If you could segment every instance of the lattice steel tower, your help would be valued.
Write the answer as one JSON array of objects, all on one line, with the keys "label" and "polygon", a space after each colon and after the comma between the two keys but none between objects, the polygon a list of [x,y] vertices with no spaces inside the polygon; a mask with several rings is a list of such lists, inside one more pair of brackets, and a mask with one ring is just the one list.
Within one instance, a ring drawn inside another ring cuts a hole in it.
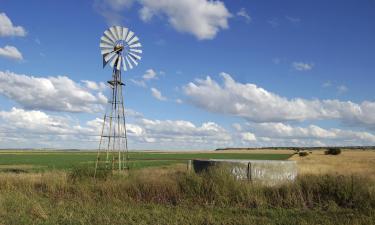
[{"label": "lattice steel tower", "polygon": [[112,68],[113,66],[112,78],[108,83],[111,90],[111,95],[108,102],[106,111],[104,116],[95,166],[95,177],[98,169],[122,170],[127,168],[128,157],[127,134],[126,129],[125,110],[122,90],[124,85],[121,75],[121,68],[126,71],[136,66],[141,58],[140,55],[142,53],[141,46],[139,39],[134,33],[127,28],[118,26],[113,26],[104,32],[100,42],[101,53],[103,57],[103,68],[109,63]]}]

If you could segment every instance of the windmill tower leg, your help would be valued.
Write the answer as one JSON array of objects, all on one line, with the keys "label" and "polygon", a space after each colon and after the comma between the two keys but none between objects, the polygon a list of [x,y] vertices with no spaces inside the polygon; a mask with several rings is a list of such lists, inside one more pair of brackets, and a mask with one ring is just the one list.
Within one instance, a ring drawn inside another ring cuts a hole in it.
[{"label": "windmill tower leg", "polygon": [[103,122],[96,162],[95,165],[95,172],[94,177],[96,177],[97,172],[99,169],[103,169],[116,170],[121,171],[127,167],[128,154],[127,137],[125,115],[125,110],[122,92],[122,86],[124,85],[121,80],[121,71],[115,70],[114,68],[113,73],[112,80],[108,81],[110,86],[112,95],[108,102],[107,110],[103,120]]}]

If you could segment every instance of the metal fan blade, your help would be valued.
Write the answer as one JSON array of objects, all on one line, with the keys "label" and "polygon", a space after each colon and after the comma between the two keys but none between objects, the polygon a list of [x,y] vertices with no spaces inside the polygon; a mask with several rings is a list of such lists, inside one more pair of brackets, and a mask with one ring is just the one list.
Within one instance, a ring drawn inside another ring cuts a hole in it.
[{"label": "metal fan blade", "polygon": [[138,64],[138,63],[134,57],[130,55],[128,55],[130,60],[131,60],[134,65],[137,66]]},{"label": "metal fan blade", "polygon": [[109,44],[105,42],[101,42],[100,44],[100,48],[112,48],[113,49],[114,48],[113,45]]},{"label": "metal fan blade", "polygon": [[142,59],[141,58],[141,57],[131,52],[129,52],[129,54],[138,60]]},{"label": "metal fan blade", "polygon": [[135,32],[129,31],[128,36],[127,34],[126,42],[130,42],[128,41],[133,37],[134,33]]},{"label": "metal fan blade", "polygon": [[121,68],[122,58],[123,57],[119,56],[117,62],[117,68],[115,69],[120,70]]},{"label": "metal fan blade", "polygon": [[116,40],[114,36],[113,36],[109,30],[106,30],[104,33],[104,34],[110,41],[111,39],[111,42],[114,46],[116,44]]},{"label": "metal fan blade", "polygon": [[105,35],[104,34],[101,38],[101,42],[108,43],[106,44],[114,45],[114,42],[111,40]]},{"label": "metal fan blade", "polygon": [[110,65],[112,67],[114,67],[114,65],[118,58],[118,54],[116,54],[116,56],[112,58],[112,62],[111,60]]},{"label": "metal fan blade", "polygon": [[104,60],[107,62],[114,56],[118,53],[111,51],[113,52],[109,53],[108,54],[104,56]]},{"label": "metal fan blade", "polygon": [[102,47],[101,52],[102,55],[107,54],[113,51],[113,48],[103,48]]},{"label": "metal fan blade", "polygon": [[138,41],[138,43],[128,46],[131,48],[143,47],[142,46]]},{"label": "metal fan blade", "polygon": [[138,49],[130,49],[130,51],[139,53],[140,55],[142,52],[142,50]]},{"label": "metal fan blade", "polygon": [[131,44],[136,42],[140,40],[139,39],[136,35],[135,37],[131,39],[128,43],[128,45],[132,45]]},{"label": "metal fan blade", "polygon": [[124,26],[121,38],[121,40],[125,41],[128,31],[128,28],[125,28]]},{"label": "metal fan blade", "polygon": [[114,27],[116,28],[116,33],[119,41],[120,39],[121,41],[122,35],[122,33],[123,27],[118,26]]},{"label": "metal fan blade", "polygon": [[134,68],[133,67],[129,60],[128,56],[125,57],[130,69]]},{"label": "metal fan blade", "polygon": [[113,26],[109,28],[109,29],[111,33],[115,39],[115,42],[119,39],[116,32],[116,28]]},{"label": "metal fan blade", "polygon": [[103,57],[103,69],[107,64],[108,62],[105,61],[104,56]]},{"label": "metal fan blade", "polygon": [[121,56],[123,64],[123,67],[124,71],[127,71],[126,63],[125,62],[125,58],[122,56]]}]

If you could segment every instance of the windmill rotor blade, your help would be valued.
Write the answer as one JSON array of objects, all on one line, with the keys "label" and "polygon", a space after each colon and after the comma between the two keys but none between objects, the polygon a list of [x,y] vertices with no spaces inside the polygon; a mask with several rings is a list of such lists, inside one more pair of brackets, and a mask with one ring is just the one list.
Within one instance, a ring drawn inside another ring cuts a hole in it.
[{"label": "windmill rotor blade", "polygon": [[114,55],[113,52],[112,53],[108,53],[103,55],[103,68],[112,60]]},{"label": "windmill rotor blade", "polygon": [[111,60],[110,65],[112,67],[114,67],[114,65],[118,58],[118,54],[116,54],[116,56],[112,58],[112,62]]},{"label": "windmill rotor blade", "polygon": [[128,41],[133,37],[134,33],[135,32],[129,31],[128,36],[127,34],[126,42],[130,42]]},{"label": "windmill rotor blade", "polygon": [[107,54],[113,51],[113,48],[103,48],[102,47],[101,52],[102,55]]},{"label": "windmill rotor blade", "polygon": [[115,69],[120,70],[121,68],[122,58],[120,55],[117,60],[117,68]]},{"label": "windmill rotor blade", "polygon": [[123,66],[124,71],[127,71],[126,63],[125,62],[125,58],[122,56],[121,55]]},{"label": "windmill rotor blade", "polygon": [[125,41],[126,38],[128,33],[128,28],[125,28],[124,26],[122,33],[121,40]]},{"label": "windmill rotor blade", "polygon": [[103,68],[107,65],[108,61],[107,63],[104,58],[105,56],[104,54],[102,60],[103,58]]},{"label": "windmill rotor blade", "polygon": [[129,60],[128,56],[125,57],[130,69],[134,68],[133,67]]},{"label": "windmill rotor blade", "polygon": [[129,54],[129,58],[134,65],[137,66],[138,65],[138,61],[137,63],[136,59],[133,58],[135,57],[133,57],[130,55]]},{"label": "windmill rotor blade", "polygon": [[121,41],[122,35],[122,33],[123,27],[119,26],[114,27],[116,28],[116,33],[119,41],[120,39]]},{"label": "windmill rotor blade", "polygon": [[143,46],[138,42],[138,43],[130,45],[129,47],[132,48],[138,48]]},{"label": "windmill rotor blade", "polygon": [[115,38],[115,42],[119,39],[117,35],[116,28],[113,26],[109,28],[110,32],[113,36]]},{"label": "windmill rotor blade", "polygon": [[142,50],[138,49],[130,49],[130,51],[135,52],[141,54],[142,52]]},{"label": "windmill rotor blade", "polygon": [[135,37],[131,39],[128,43],[128,45],[130,45],[140,40],[139,39],[136,35]]},{"label": "windmill rotor blade", "polygon": [[113,36],[109,30],[106,30],[104,33],[105,36],[110,40],[113,45],[117,44],[116,43],[116,40],[114,36]]},{"label": "windmill rotor blade", "polygon": [[100,44],[100,48],[112,48],[113,50],[113,45],[109,44],[105,42],[101,42]]},{"label": "windmill rotor blade", "polygon": [[113,51],[109,53],[104,57],[104,60],[107,62],[118,53],[115,52]]},{"label": "windmill rotor blade", "polygon": [[131,52],[129,52],[130,56],[132,56],[138,60],[142,59],[141,58],[141,57]]},{"label": "windmill rotor blade", "polygon": [[114,44],[107,36],[103,35],[101,38],[100,42],[103,42],[111,45],[115,45]]}]

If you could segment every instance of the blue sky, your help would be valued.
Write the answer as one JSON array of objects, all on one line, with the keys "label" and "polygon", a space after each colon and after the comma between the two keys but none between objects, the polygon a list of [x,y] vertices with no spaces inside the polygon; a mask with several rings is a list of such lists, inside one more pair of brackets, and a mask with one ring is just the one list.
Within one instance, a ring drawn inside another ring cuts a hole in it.
[{"label": "blue sky", "polygon": [[102,83],[109,79],[111,74],[111,68],[103,69],[99,46],[99,40],[104,30],[113,24],[128,27],[138,35],[143,46],[143,57],[139,66],[123,74],[126,82],[125,99],[129,117],[129,144],[131,149],[212,149],[230,146],[302,146],[349,145],[375,145],[375,103],[373,87],[375,80],[375,1],[276,1],[134,0],[57,1],[16,1],[0,1],[0,147],[93,148],[97,147],[97,137],[108,91]]}]

